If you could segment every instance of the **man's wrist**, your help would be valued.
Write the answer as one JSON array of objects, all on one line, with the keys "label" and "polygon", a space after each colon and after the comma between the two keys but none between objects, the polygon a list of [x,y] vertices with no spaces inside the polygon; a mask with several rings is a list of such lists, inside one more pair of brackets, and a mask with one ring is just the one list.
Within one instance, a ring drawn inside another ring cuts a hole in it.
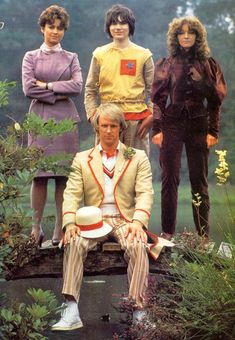
[{"label": "man's wrist", "polygon": [[138,220],[133,219],[132,221],[133,225],[134,223],[136,227],[137,225],[139,228],[143,228],[143,223]]},{"label": "man's wrist", "polygon": [[70,223],[65,226],[64,227],[65,230],[70,230],[76,227],[76,225],[74,223]]}]

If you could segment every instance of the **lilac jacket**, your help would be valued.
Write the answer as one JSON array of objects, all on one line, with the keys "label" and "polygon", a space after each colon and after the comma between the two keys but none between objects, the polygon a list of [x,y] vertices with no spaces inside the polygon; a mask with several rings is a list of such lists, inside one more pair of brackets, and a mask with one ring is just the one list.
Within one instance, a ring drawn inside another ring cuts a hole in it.
[{"label": "lilac jacket", "polygon": [[[32,100],[29,111],[37,114],[46,121],[50,118],[55,118],[56,122],[65,118],[69,118],[75,121],[81,121],[74,103],[69,97],[80,94],[82,90],[82,77],[80,64],[76,53],[72,53],[64,50],[51,53],[47,53],[38,49],[36,50],[27,52],[24,57],[22,67],[22,76],[23,90],[25,95]],[[43,89],[36,85],[36,80],[47,82],[51,82],[53,85],[53,90]],[[60,95],[66,96],[68,99],[58,100]]]}]

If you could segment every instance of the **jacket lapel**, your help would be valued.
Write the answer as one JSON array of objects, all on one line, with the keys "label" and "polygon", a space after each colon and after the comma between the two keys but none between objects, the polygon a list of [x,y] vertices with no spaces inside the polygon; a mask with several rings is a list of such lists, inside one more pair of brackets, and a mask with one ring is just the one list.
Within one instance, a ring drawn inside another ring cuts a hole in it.
[{"label": "jacket lapel", "polygon": [[58,80],[59,80],[67,68],[69,68],[71,64],[72,60],[72,55],[68,55],[64,50],[61,52],[61,56],[60,69],[58,69]]},{"label": "jacket lapel", "polygon": [[90,154],[88,156],[88,165],[94,178],[98,184],[102,189],[104,192],[104,176],[103,171],[102,160],[101,156],[100,151],[97,146],[95,148],[91,150]]},{"label": "jacket lapel", "polygon": [[[53,81],[57,81],[60,80],[61,77],[67,68],[70,67],[73,56],[72,54],[66,53],[66,51],[62,50],[61,52],[57,53],[58,55],[56,62],[52,64],[48,64],[50,68],[48,71],[51,74],[53,74]],[[46,53],[42,53],[40,49],[36,58],[36,62],[38,62],[42,58],[45,63],[50,60],[49,55]]]},{"label": "jacket lapel", "polygon": [[116,162],[114,176],[114,187],[115,187],[117,183],[120,179],[124,173],[126,169],[129,165],[131,160],[125,159],[123,155],[123,152],[125,148],[125,144],[124,146],[121,142]]},{"label": "jacket lapel", "polygon": [[[95,148],[91,150],[90,154],[88,156],[88,165],[94,178],[98,184],[102,189],[104,192],[104,176],[103,171],[102,158],[98,146],[95,147]],[[125,159],[123,155],[123,152],[125,148],[125,145],[121,143],[116,162],[113,180],[114,189],[125,172],[127,168],[131,162],[131,159]]]}]

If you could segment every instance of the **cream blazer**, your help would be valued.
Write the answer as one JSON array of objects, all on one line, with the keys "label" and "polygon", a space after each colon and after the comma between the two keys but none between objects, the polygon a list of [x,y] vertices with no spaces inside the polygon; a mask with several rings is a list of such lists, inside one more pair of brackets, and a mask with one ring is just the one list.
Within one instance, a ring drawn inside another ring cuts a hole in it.
[{"label": "cream blazer", "polygon": [[[140,221],[147,228],[153,201],[152,175],[150,163],[144,151],[135,149],[136,153],[131,159],[125,159],[123,153],[126,147],[124,144],[120,143],[120,148],[118,152],[114,175],[113,179],[114,183],[113,191],[116,204],[122,218],[129,222],[134,219]],[[97,146],[89,150],[83,152],[77,153],[73,161],[72,168],[64,193],[63,214],[63,227],[70,223],[75,223],[75,214],[78,208],[91,205],[101,207],[104,197],[104,177],[101,153]]]}]

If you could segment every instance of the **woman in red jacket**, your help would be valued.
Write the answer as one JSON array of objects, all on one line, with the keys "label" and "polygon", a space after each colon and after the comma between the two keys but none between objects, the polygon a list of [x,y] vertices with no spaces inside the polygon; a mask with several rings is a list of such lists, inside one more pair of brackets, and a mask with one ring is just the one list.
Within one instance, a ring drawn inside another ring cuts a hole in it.
[{"label": "woman in red jacket", "polygon": [[167,41],[169,53],[169,57],[160,59],[155,66],[155,72],[152,90],[152,100],[154,104],[154,111],[153,134],[152,142],[160,147],[160,163],[162,170],[162,193],[161,200],[163,237],[170,239],[175,232],[177,207],[178,188],[180,180],[180,170],[182,149],[185,144],[191,187],[192,199],[199,202],[198,206],[193,205],[194,222],[199,235],[209,237],[209,226],[208,221],[210,204],[208,190],[208,162],[209,148],[216,144],[218,140],[220,109],[223,100],[226,94],[226,84],[220,66],[210,55],[205,28],[197,17],[187,17],[175,18],[169,25],[167,36]]}]

